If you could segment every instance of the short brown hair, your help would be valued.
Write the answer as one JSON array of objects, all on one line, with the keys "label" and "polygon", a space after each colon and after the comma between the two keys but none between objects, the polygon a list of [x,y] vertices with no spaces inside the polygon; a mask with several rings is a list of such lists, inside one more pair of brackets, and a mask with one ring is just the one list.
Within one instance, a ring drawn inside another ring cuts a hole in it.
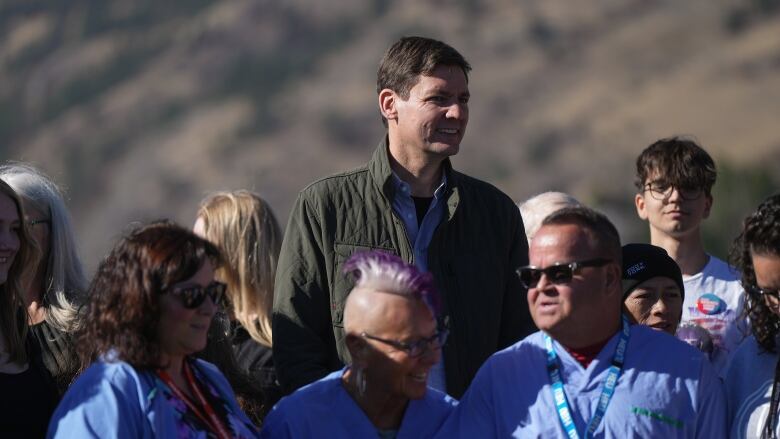
[{"label": "short brown hair", "polygon": [[120,240],[100,264],[89,289],[83,326],[77,334],[79,356],[84,367],[101,356],[110,353],[112,359],[124,361],[137,368],[144,369],[161,367],[160,358],[161,350],[157,332],[160,316],[159,295],[175,284],[193,276],[207,259],[217,267],[220,261],[219,252],[215,246],[184,228],[168,221],[159,221],[136,229]]},{"label": "short brown hair", "polygon": [[701,188],[709,197],[717,176],[715,163],[707,152],[693,140],[676,136],[658,140],[642,151],[636,162],[636,178],[635,185],[640,193],[643,191],[648,179],[657,174],[666,182],[677,187]]},{"label": "short brown hair", "polygon": [[617,230],[610,220],[603,214],[585,206],[578,206],[574,207],[567,207],[559,210],[552,213],[543,220],[542,226],[555,225],[565,225],[574,224],[588,230],[594,239],[594,246],[601,252],[616,262],[619,267],[622,263],[622,249],[619,234]]},{"label": "short brown hair", "polygon": [[420,75],[430,75],[439,65],[454,66],[461,68],[468,82],[468,74],[471,70],[471,66],[459,52],[445,43],[437,40],[423,37],[411,36],[413,37],[402,37],[389,48],[381,60],[377,74],[377,94],[384,89],[391,89],[404,99],[408,98],[410,89],[418,82]]}]

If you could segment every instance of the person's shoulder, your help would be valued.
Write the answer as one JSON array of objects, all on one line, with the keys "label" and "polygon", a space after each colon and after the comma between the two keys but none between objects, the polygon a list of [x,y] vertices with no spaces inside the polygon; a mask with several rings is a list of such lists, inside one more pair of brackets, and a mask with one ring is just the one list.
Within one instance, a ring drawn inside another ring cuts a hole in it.
[{"label": "person's shoulder", "polygon": [[632,326],[629,349],[634,348],[625,355],[627,359],[631,356],[645,356],[647,360],[652,360],[654,367],[662,368],[666,366],[678,366],[697,369],[701,363],[708,360],[700,350],[668,333],[653,329],[645,325],[637,324]]},{"label": "person's shoulder", "polygon": [[317,199],[342,192],[345,188],[345,184],[359,184],[368,180],[369,176],[368,165],[363,165],[351,170],[330,175],[316,180],[309,184],[300,191],[300,196],[306,199]]},{"label": "person's shoulder", "polygon": [[457,171],[453,169],[451,175],[458,187],[463,190],[464,194],[471,194],[484,202],[487,201],[509,208],[519,211],[513,200],[505,193],[493,185],[487,182]]},{"label": "person's shoulder", "polygon": [[329,403],[334,401],[341,388],[341,379],[344,369],[333,372],[326,376],[302,387],[291,394],[281,399],[274,410],[278,408],[283,411],[293,407],[299,407],[300,405],[317,404],[324,402]]},{"label": "person's shoulder", "polygon": [[706,277],[713,277],[720,280],[728,282],[740,282],[740,274],[738,270],[727,263],[713,255],[709,255],[709,261],[701,273]]},{"label": "person's shoulder", "polygon": [[516,363],[520,361],[534,361],[539,353],[544,352],[545,346],[544,336],[542,331],[537,331],[527,336],[521,340],[493,354],[488,360],[496,365],[511,363]]},{"label": "person's shoulder", "polygon": [[77,381],[85,384],[90,383],[98,383],[106,380],[116,386],[123,387],[128,384],[134,384],[138,381],[139,373],[132,365],[123,361],[114,361],[98,360],[91,365],[82,373]]},{"label": "person's shoulder", "polygon": [[440,407],[446,410],[448,410],[457,406],[458,402],[455,398],[437,389],[433,388],[429,386],[424,397],[422,400],[426,405],[430,405]]}]

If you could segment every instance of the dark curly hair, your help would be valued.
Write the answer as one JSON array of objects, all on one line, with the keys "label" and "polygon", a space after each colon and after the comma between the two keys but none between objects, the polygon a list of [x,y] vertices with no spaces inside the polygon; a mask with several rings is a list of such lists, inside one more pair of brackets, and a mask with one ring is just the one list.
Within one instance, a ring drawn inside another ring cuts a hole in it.
[{"label": "dark curly hair", "polygon": [[120,240],[101,263],[89,288],[83,325],[77,334],[78,353],[84,368],[103,355],[110,353],[110,360],[122,360],[139,369],[152,369],[164,366],[160,361],[160,343],[157,332],[160,316],[159,295],[175,284],[193,276],[207,259],[216,267],[220,264],[219,252],[215,246],[184,228],[168,221],[158,221],[136,229]]},{"label": "dark curly hair", "polygon": [[744,312],[751,322],[751,330],[758,344],[765,350],[769,352],[776,352],[775,336],[780,328],[780,318],[767,307],[762,296],[755,290],[756,280],[752,258],[753,254],[780,256],[780,194],[775,194],[766,199],[755,212],[748,216],[744,221],[742,231],[735,241],[730,254],[731,263],[742,271],[742,283],[746,293],[744,297]]}]

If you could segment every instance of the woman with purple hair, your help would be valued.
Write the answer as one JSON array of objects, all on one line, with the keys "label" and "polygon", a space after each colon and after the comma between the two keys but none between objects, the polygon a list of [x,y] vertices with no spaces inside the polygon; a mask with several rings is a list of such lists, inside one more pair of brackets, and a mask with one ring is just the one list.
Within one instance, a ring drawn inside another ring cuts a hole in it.
[{"label": "woman with purple hair", "polygon": [[345,273],[354,275],[355,285],[347,299],[343,317],[347,345],[352,361],[350,365],[338,370],[282,399],[267,416],[261,436],[271,438],[293,437],[297,438],[316,437],[342,438],[365,437],[398,438],[421,438],[432,437],[457,402],[451,397],[427,386],[429,370],[439,361],[442,345],[446,342],[447,331],[438,325],[440,302],[432,283],[432,277],[395,256],[380,251],[368,251],[353,255],[344,266]]}]

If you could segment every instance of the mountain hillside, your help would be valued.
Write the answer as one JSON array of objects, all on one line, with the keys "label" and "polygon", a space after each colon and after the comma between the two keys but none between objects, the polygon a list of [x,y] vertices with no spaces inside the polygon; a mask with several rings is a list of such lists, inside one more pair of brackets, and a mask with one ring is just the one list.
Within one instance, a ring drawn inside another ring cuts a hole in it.
[{"label": "mountain hillside", "polygon": [[375,70],[385,48],[401,35],[418,34],[442,39],[457,48],[472,63],[470,124],[455,167],[492,183],[519,201],[546,189],[564,190],[611,214],[627,240],[644,239],[644,228],[633,212],[633,160],[641,150],[657,138],[677,134],[693,135],[713,154],[725,177],[716,188],[715,218],[707,224],[708,246],[721,256],[738,228],[738,220],[765,195],[780,188],[780,127],[780,18],[778,1],[546,0],[442,1],[330,0],[326,2],[217,1],[13,0],[0,3],[0,152],[3,158],[34,162],[66,187],[86,260],[93,266],[130,222],[166,217],[191,225],[198,201],[210,190],[248,188],[261,192],[285,222],[296,192],[315,178],[363,164],[384,133],[376,107]]}]

